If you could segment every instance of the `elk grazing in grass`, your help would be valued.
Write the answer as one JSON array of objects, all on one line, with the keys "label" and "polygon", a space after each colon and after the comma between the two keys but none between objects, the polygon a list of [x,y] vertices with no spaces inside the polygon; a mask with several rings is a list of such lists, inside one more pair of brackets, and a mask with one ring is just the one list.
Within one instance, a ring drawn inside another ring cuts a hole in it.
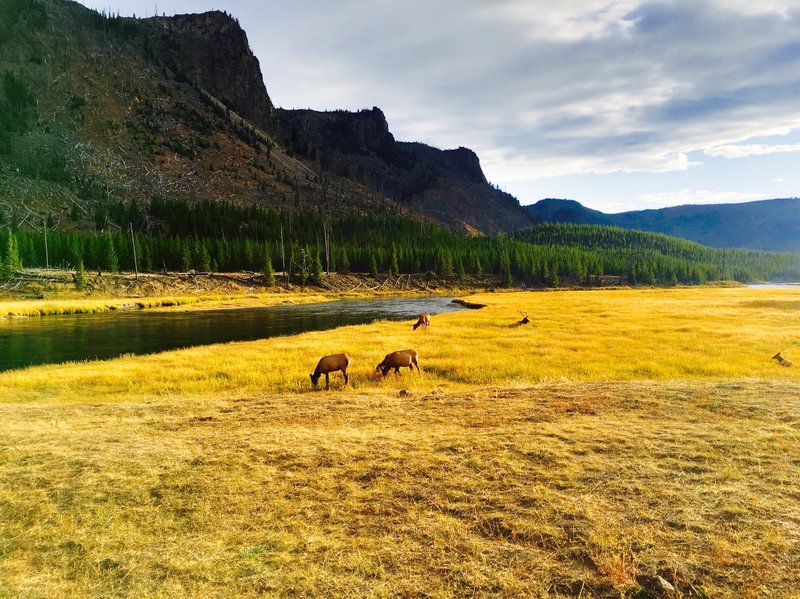
[{"label": "elk grazing in grass", "polygon": [[775,355],[771,358],[776,360],[778,364],[785,367],[789,367],[792,366],[792,362],[790,360],[783,358],[780,353],[775,353]]},{"label": "elk grazing in grass", "polygon": [[326,382],[326,389],[330,389],[329,380],[329,373],[337,371],[341,371],[344,377],[345,387],[349,381],[347,373],[347,369],[351,361],[349,354],[335,354],[323,357],[319,361],[314,372],[310,374],[311,383],[317,389],[319,377],[324,373]]},{"label": "elk grazing in grass", "polygon": [[426,330],[430,325],[430,314],[426,312],[420,315],[417,321],[413,326],[413,330],[415,330],[422,325],[423,330]]},{"label": "elk grazing in grass", "polygon": [[385,378],[390,370],[394,369],[396,375],[399,375],[399,369],[407,367],[413,372],[413,368],[415,365],[419,374],[420,370],[418,363],[418,352],[413,349],[408,349],[404,350],[399,350],[386,355],[383,361],[376,366],[375,372],[380,371]]}]

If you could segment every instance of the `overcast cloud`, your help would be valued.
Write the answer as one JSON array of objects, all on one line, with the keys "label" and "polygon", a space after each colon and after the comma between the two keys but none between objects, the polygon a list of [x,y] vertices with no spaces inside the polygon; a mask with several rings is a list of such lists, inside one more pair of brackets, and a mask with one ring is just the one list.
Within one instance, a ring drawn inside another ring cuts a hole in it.
[{"label": "overcast cloud", "polygon": [[[421,141],[443,148],[466,146],[477,151],[488,178],[529,204],[543,197],[571,197],[597,209],[612,211],[696,202],[735,201],[800,195],[800,7],[795,0],[699,0],[671,2],[643,2],[635,0],[530,1],[514,0],[408,0],[402,3],[379,0],[299,0],[289,3],[176,1],[158,4],[158,11],[170,14],[223,8],[239,19],[262,66],[267,88],[276,106],[323,109],[381,107],[399,140]],[[83,4],[129,15],[152,15],[157,5],[133,0],[112,0],[102,5],[86,0]]]}]

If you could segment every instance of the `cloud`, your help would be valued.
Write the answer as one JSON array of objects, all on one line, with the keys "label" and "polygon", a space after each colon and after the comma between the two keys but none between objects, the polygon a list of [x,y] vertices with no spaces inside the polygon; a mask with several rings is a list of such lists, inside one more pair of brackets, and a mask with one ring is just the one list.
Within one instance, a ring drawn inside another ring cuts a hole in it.
[{"label": "cloud", "polygon": [[725,145],[715,146],[704,150],[705,154],[712,157],[717,157],[719,156],[730,159],[752,156],[762,156],[776,153],[795,152],[800,152],[800,144],[786,144],[776,145],[754,144],[729,144]]},{"label": "cloud", "polygon": [[[795,104],[800,94],[800,60],[792,50],[797,38],[800,19],[789,2],[760,3],[600,1],[549,3],[509,1],[415,2],[400,7],[371,2],[363,18],[361,6],[346,1],[336,21],[350,24],[351,35],[345,40],[336,35],[336,63],[348,66],[339,75],[362,84],[351,89],[357,95],[346,103],[346,107],[381,105],[397,138],[424,141],[440,147],[468,146],[476,150],[492,180],[513,180],[581,173],[684,171],[696,164],[685,157],[690,153],[739,144],[757,136],[786,134],[800,128],[800,112]],[[324,79],[329,66],[322,60],[315,80]],[[334,103],[319,107],[334,108],[347,100],[339,95]],[[325,102],[325,91],[314,94],[317,102]]]}]

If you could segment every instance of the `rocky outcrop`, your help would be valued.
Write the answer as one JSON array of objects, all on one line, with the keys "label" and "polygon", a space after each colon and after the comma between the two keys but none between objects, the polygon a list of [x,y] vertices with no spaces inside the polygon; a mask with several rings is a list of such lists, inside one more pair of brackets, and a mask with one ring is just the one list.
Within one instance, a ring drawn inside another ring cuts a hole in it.
[{"label": "rocky outcrop", "polygon": [[397,142],[391,133],[383,112],[377,108],[355,112],[340,111],[324,112],[309,110],[277,110],[279,133],[283,145],[303,158],[315,161],[321,170],[352,179],[414,211],[422,213],[459,231],[488,233],[507,232],[531,225],[531,219],[515,198],[492,187],[483,174],[478,157],[472,150],[463,147],[452,150],[442,150],[420,143]]},{"label": "rocky outcrop", "polygon": [[259,62],[250,49],[246,34],[237,21],[225,13],[217,11],[203,13],[149,18],[141,21],[148,25],[147,53],[149,57],[165,67],[175,77],[202,88],[227,106],[265,131],[274,131],[275,120],[274,109],[263,80]]}]

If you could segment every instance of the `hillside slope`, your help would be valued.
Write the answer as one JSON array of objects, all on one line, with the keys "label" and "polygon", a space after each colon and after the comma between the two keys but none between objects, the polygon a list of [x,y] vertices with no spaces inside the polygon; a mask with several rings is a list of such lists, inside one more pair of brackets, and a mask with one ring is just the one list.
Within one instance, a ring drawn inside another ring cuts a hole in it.
[{"label": "hillside slope", "polygon": [[686,239],[712,247],[737,247],[773,251],[800,252],[800,198],[786,198],[732,204],[686,205],[653,210],[632,211],[615,214],[608,214],[587,208],[573,200],[546,199],[526,207],[536,222],[554,222],[609,225],[665,234]]},{"label": "hillside slope", "polygon": [[[530,218],[514,199],[489,187],[472,152],[460,149],[452,152],[413,149],[394,142],[382,113],[376,122],[394,154],[383,162],[366,163],[341,144],[362,134],[362,118],[341,118],[335,135],[317,139],[318,127],[304,128],[303,140],[314,140],[315,156],[294,143],[288,153],[279,140],[296,140],[293,134],[279,131],[279,122],[262,77],[259,61],[251,52],[245,32],[234,18],[222,11],[146,19],[107,17],[68,0],[0,0],[0,160],[0,225],[41,223],[48,216],[56,227],[103,228],[107,223],[92,221],[98,207],[134,200],[146,203],[155,198],[230,201],[243,205],[266,205],[290,211],[318,211],[335,215],[405,210],[427,215],[454,228],[492,233],[526,225]],[[330,168],[318,156],[348,157],[349,167]],[[471,171],[467,181],[460,174],[462,157]],[[384,142],[367,131],[366,145]],[[404,184],[402,198],[394,192],[397,179]],[[466,219],[465,211],[478,216]]]}]

